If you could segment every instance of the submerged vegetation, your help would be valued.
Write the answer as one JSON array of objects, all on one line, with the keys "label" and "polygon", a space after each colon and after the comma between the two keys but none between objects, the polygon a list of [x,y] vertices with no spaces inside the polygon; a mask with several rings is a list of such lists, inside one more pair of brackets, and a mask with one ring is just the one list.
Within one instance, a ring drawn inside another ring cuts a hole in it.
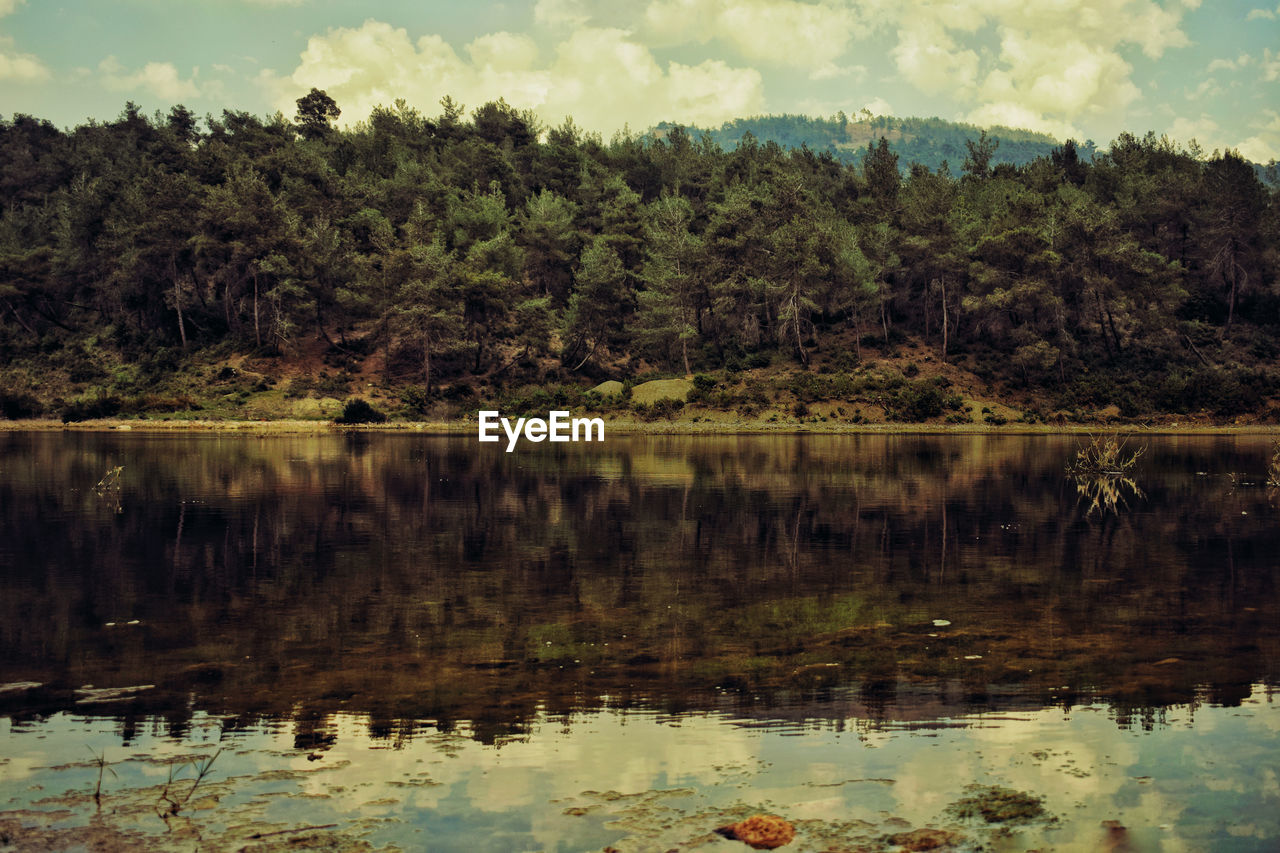
[{"label": "submerged vegetation", "polygon": [[[812,420],[1001,423],[1128,418],[1159,412],[1192,418],[1275,420],[1279,329],[1277,196],[1237,154],[1184,149],[1164,138],[1123,134],[1103,152],[1070,141],[1000,159],[1021,141],[1012,131],[945,141],[948,162],[913,163],[906,137],[930,133],[928,121],[856,120],[858,161],[737,134],[726,149],[675,126],[604,141],[566,122],[550,129],[499,100],[468,112],[448,98],[433,118],[396,101],[346,130],[332,125],[340,106],[313,90],[292,120],[227,110],[202,122],[183,106],[149,117],[130,102],[117,120],[64,130],[25,114],[0,121],[0,412],[5,418],[208,417],[332,419],[355,392],[392,418],[453,418],[503,399],[560,393],[578,397],[605,378],[632,383],[698,374],[709,380],[696,407],[614,402],[640,419],[739,417],[786,423]],[[896,372],[899,384],[874,390],[869,384]],[[803,377],[774,392],[766,387],[792,373]]]},{"label": "submerged vegetation", "polygon": [[1055,817],[1047,813],[1043,806],[1044,798],[998,786],[969,785],[966,789],[967,795],[948,806],[947,812],[958,819],[965,820],[979,819],[988,824],[1017,824],[1041,821],[1056,821]]}]

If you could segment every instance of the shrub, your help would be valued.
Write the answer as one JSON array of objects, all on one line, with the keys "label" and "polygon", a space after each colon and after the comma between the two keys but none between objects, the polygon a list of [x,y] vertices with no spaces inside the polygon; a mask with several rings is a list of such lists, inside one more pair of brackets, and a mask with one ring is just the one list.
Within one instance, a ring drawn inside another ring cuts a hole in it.
[{"label": "shrub", "polygon": [[342,414],[335,419],[335,423],[344,424],[381,423],[387,420],[387,415],[379,411],[362,398],[353,398],[346,401]]},{"label": "shrub", "polygon": [[889,407],[891,419],[915,423],[941,415],[948,401],[935,383],[919,381],[905,384],[898,390]]},{"label": "shrub", "polygon": [[400,397],[407,413],[417,415],[425,414],[430,401],[426,390],[423,386],[415,385],[408,385],[401,390]]},{"label": "shrub", "polygon": [[320,397],[341,397],[349,393],[351,377],[345,370],[334,376],[322,375],[315,383],[314,390]]},{"label": "shrub", "polygon": [[122,402],[120,398],[110,395],[102,395],[92,398],[84,398],[72,401],[62,410],[61,417],[63,423],[77,422],[87,420],[112,417],[118,414],[121,410]]},{"label": "shrub", "polygon": [[833,359],[832,364],[836,371],[844,373],[850,372],[857,368],[859,364],[859,360],[856,353],[852,351],[847,350],[841,352]]},{"label": "shrub", "polygon": [[12,392],[0,391],[0,415],[7,419],[14,420],[34,417],[40,413],[42,408],[38,400],[31,394],[24,392]]}]

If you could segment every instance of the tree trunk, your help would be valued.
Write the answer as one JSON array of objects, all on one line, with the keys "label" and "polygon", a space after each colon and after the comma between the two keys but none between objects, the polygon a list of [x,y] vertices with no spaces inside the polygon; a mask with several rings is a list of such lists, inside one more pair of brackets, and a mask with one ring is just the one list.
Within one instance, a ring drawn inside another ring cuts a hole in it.
[{"label": "tree trunk", "polygon": [[945,275],[940,280],[942,303],[942,353],[941,359],[944,364],[947,358],[948,344],[948,311]]},{"label": "tree trunk", "polygon": [[1123,345],[1115,325],[1114,318],[1111,310],[1108,305],[1106,312],[1109,328],[1114,339],[1117,353],[1123,352]]},{"label": "tree trunk", "polygon": [[1114,353],[1111,339],[1108,337],[1104,314],[1104,305],[1101,293],[1094,291],[1098,306],[1098,320],[1100,333],[1110,358]]},{"label": "tree trunk", "polygon": [[256,272],[253,276],[254,291],[253,304],[255,338],[257,346],[261,347],[261,341],[259,311],[259,284]]},{"label": "tree trunk", "polygon": [[431,388],[431,349],[429,337],[424,336],[423,343],[423,352],[422,369],[423,381],[425,389],[425,396],[429,399]]},{"label": "tree trunk", "polygon": [[173,276],[175,305],[180,333],[181,344],[184,350],[187,348],[187,339],[182,311],[180,285],[177,276]]},{"label": "tree trunk", "polygon": [[803,346],[800,330],[800,310],[798,300],[798,294],[793,291],[792,300],[793,326],[794,326],[797,347],[802,363],[807,365],[809,361],[808,355]]},{"label": "tree trunk", "polygon": [[37,338],[39,337],[33,328],[24,321],[12,304],[5,300],[5,304],[13,315],[19,324],[31,334]]}]

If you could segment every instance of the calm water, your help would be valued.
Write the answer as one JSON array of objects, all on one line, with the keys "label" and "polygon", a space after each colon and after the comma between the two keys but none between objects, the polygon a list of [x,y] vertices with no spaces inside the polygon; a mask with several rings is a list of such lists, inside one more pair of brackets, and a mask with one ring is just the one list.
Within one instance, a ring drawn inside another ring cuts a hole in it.
[{"label": "calm water", "polygon": [[[0,847],[77,849],[101,842],[186,850],[325,843],[329,849],[590,850],[748,849],[710,830],[761,810],[793,819],[800,835],[787,849],[900,849],[887,839],[923,826],[947,829],[961,849],[1274,850],[1280,845],[1280,494],[1263,486],[1271,442],[1263,437],[1133,437],[1129,449],[1146,448],[1127,481],[1075,482],[1065,475],[1077,438],[997,436],[615,437],[602,445],[528,446],[511,455],[467,437],[388,435],[268,436],[0,433]],[[1043,805],[1006,824],[965,817],[957,801],[990,795],[967,786],[998,786]]]}]

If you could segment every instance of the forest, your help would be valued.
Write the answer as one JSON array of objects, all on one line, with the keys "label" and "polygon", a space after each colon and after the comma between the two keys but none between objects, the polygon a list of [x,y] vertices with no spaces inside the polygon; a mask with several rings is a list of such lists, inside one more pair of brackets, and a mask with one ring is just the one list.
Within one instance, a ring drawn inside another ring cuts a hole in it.
[{"label": "forest", "polygon": [[[852,116],[842,112],[828,118],[799,115],[771,115],[737,119],[706,130],[691,126],[685,130],[694,136],[709,135],[722,149],[733,150],[748,133],[762,141],[774,141],[786,149],[810,148],[817,153],[829,151],[838,161],[859,166],[868,152],[867,145],[884,137],[903,165],[919,164],[937,172],[944,163],[959,164],[965,160],[968,141],[980,138],[983,128],[936,118],[904,118],[874,115],[868,109]],[[997,147],[989,165],[1005,163],[1024,165],[1037,157],[1049,155],[1061,143],[1048,134],[1003,127],[985,128]],[[1076,145],[1079,156],[1091,160],[1096,152],[1096,145],[1090,140]],[[661,124],[656,129],[663,132],[671,125]]]},{"label": "forest", "polygon": [[705,392],[753,367],[852,377],[908,342],[927,350],[934,365],[958,365],[1013,398],[1056,410],[1113,406],[1126,416],[1187,412],[1267,417],[1280,390],[1279,182],[1231,151],[1206,153],[1153,134],[1122,134],[1103,150],[1067,141],[1021,164],[999,161],[1000,140],[979,131],[953,165],[907,162],[886,136],[868,142],[856,163],[803,145],[795,150],[743,131],[730,151],[677,125],[605,140],[566,121],[552,128],[499,100],[470,111],[446,97],[431,118],[400,101],[347,128],[337,126],[341,106],[314,88],[291,119],[228,110],[202,120],[182,106],[148,116],[130,102],[116,120],[63,129],[26,114],[0,120],[0,413],[10,418],[199,408],[200,391],[242,363],[275,366],[241,396],[290,382],[295,394],[328,381],[336,397],[359,385],[401,402],[404,417],[428,411],[435,401],[492,400],[533,386],[577,393],[604,379],[703,375]]}]

